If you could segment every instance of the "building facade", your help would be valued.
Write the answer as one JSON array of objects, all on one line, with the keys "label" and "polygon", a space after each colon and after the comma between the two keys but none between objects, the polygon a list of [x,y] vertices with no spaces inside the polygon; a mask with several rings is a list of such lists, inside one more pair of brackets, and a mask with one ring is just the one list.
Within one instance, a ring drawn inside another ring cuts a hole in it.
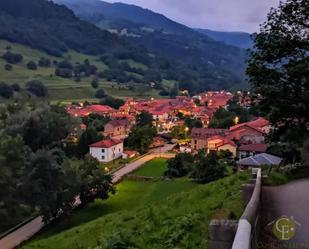
[{"label": "building facade", "polygon": [[124,150],[123,141],[116,139],[105,139],[89,146],[90,148],[90,155],[98,160],[99,162],[106,163],[110,162],[121,157],[122,157],[123,152]]}]

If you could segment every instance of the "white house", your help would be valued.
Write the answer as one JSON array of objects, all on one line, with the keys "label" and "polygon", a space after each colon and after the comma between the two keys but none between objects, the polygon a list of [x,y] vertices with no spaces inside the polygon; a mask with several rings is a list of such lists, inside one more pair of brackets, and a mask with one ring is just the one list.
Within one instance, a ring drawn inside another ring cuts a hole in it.
[{"label": "white house", "polygon": [[99,161],[105,163],[109,162],[113,160],[121,157],[123,153],[123,142],[122,140],[114,139],[106,139],[101,141],[100,141],[89,146],[90,148],[90,155],[95,158]]}]

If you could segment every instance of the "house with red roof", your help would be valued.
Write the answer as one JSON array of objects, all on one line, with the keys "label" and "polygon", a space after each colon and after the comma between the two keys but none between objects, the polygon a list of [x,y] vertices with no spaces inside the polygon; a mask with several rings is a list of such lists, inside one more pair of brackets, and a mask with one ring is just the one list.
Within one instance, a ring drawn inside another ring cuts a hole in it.
[{"label": "house with red roof", "polygon": [[123,152],[124,150],[123,141],[118,139],[105,139],[101,141],[100,141],[89,146],[90,150],[89,151],[91,156],[95,158],[99,161],[103,163],[107,163],[116,159],[122,157]]},{"label": "house with red roof", "polygon": [[244,123],[243,123],[230,127],[229,132],[230,130],[231,137],[235,140],[241,141],[241,143],[264,143],[265,139],[265,137],[270,130],[271,128],[269,123],[266,119],[262,118],[258,118],[258,119]]},{"label": "house with red roof", "polygon": [[72,105],[68,107],[67,108],[67,112],[71,115],[77,117],[84,117],[89,115],[93,113],[96,114],[98,114],[104,116],[109,116],[118,111],[115,109],[106,105],[89,105],[81,107],[79,106]]},{"label": "house with red roof", "polygon": [[240,146],[238,150],[239,152],[238,156],[240,159],[252,156],[254,156],[261,153],[265,153],[267,150],[267,144],[265,144],[261,143],[263,144],[245,144]]},{"label": "house with red roof", "polygon": [[104,126],[104,130],[103,135],[106,137],[125,137],[129,134],[131,127],[131,123],[129,120],[125,119],[121,119],[119,120],[113,120],[109,122]]},{"label": "house with red roof", "polygon": [[225,136],[230,132],[226,129],[222,129],[204,128],[193,128],[191,132],[191,147],[192,151],[197,151],[203,149],[207,150],[208,146],[208,139],[211,137],[219,135],[220,136]]},{"label": "house with red roof", "polygon": [[226,137],[218,136],[212,136],[214,137],[210,137],[207,141],[207,153],[211,153],[209,152],[214,151],[218,152],[222,150],[222,151],[226,151],[226,150],[230,151],[233,155],[233,157],[236,157],[237,155],[237,146],[233,141]]}]

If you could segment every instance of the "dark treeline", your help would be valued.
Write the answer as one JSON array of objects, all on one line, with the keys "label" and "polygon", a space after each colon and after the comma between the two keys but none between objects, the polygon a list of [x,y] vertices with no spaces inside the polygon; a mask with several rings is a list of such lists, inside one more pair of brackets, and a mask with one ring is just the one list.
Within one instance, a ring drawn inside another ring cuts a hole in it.
[{"label": "dark treeline", "polygon": [[63,107],[57,106],[51,106],[46,103],[28,99],[27,103],[22,101],[1,105],[0,110],[0,199],[0,231],[10,228],[23,220],[35,214],[43,215],[45,223],[62,216],[69,215],[74,208],[75,198],[79,195],[83,206],[97,198],[108,199],[109,192],[113,192],[110,175],[105,175],[98,161],[87,156],[78,161],[66,155],[66,141],[73,136],[77,136],[75,132],[78,125],[75,119],[69,116]]}]

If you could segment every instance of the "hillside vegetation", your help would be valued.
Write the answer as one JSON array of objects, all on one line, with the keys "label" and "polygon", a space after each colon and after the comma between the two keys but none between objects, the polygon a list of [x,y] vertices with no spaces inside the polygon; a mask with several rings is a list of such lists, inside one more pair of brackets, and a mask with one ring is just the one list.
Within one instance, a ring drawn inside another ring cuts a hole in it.
[{"label": "hillside vegetation", "polygon": [[95,24],[103,30],[108,30],[131,43],[142,45],[154,53],[175,62],[171,66],[174,70],[173,74],[168,76],[178,80],[181,89],[188,89],[192,91],[201,91],[207,89],[237,88],[245,85],[244,75],[245,61],[245,51],[237,47],[231,46],[213,39],[208,36],[183,25],[173,21],[162,15],[137,6],[119,3],[109,3],[97,0],[56,0],[56,2],[64,4],[70,8],[81,18]]},{"label": "hillside vegetation", "polygon": [[241,174],[228,177],[218,181],[204,185],[197,185],[184,178],[172,181],[146,182],[126,180],[117,186],[117,194],[105,202],[97,202],[83,210],[78,211],[71,220],[61,224],[57,227],[44,233],[23,247],[24,249],[49,248],[69,249],[78,248],[93,248],[99,244],[103,248],[119,248],[110,246],[122,245],[124,249],[130,245],[134,248],[151,248],[155,249],[182,248],[203,248],[207,249],[208,227],[211,218],[220,218],[239,217],[243,209],[240,187],[248,179],[246,175]]},{"label": "hillside vegetation", "polygon": [[[32,80],[40,80],[48,89],[48,99],[55,101],[68,101],[91,100],[96,100],[95,95],[97,90],[90,85],[95,75],[85,76],[81,77],[78,82],[75,77],[67,78],[56,76],[55,73],[57,67],[54,62],[60,62],[65,60],[74,65],[77,63],[82,63],[88,59],[90,64],[95,66],[98,72],[102,72],[109,68],[105,63],[101,61],[99,56],[92,55],[88,55],[71,50],[65,53],[60,57],[53,56],[43,51],[31,48],[27,46],[1,40],[0,41],[0,56],[8,52],[22,55],[23,59],[20,63],[9,64],[13,67],[9,70],[4,69],[8,63],[2,58],[0,58],[0,67],[1,81],[10,85],[17,84],[21,87],[25,87],[26,83]],[[158,96],[158,90],[153,90],[148,86],[143,87],[144,92],[138,91],[133,91],[132,87],[138,85],[133,83],[120,85],[115,82],[103,78],[99,80],[99,89],[103,88],[108,95],[121,97],[130,96],[145,97],[149,96],[154,97]],[[48,59],[51,63],[51,65],[47,67],[43,67],[37,66],[37,70],[31,70],[27,68],[27,64],[31,61],[37,63],[42,58]],[[131,65],[135,67],[145,68],[146,66],[131,60],[126,61]]]}]

